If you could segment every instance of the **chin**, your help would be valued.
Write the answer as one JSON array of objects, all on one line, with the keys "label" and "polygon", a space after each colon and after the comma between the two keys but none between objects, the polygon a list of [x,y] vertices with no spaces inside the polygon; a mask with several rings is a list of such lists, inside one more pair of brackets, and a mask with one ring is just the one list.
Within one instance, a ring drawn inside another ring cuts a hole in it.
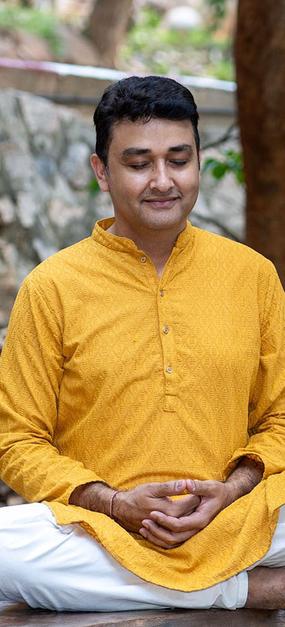
[{"label": "chin", "polygon": [[183,215],[184,216],[170,216],[164,215],[155,216],[151,219],[145,220],[144,223],[145,228],[156,230],[160,230],[175,229],[183,227],[186,223],[188,215],[187,216]]}]

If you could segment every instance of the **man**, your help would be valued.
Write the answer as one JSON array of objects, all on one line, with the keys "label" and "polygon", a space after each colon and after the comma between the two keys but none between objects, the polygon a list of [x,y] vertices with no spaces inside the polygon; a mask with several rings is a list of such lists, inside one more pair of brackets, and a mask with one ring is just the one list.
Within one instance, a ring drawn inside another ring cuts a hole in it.
[{"label": "man", "polygon": [[15,304],[1,360],[1,472],[4,480],[33,504],[1,510],[1,539],[0,598],[25,601],[31,606],[62,610],[115,610],[166,607],[250,607],[273,608],[285,607],[285,509],[285,491],[284,296],[273,264],[249,248],[193,227],[186,220],[196,201],[199,187],[199,141],[197,108],[189,91],[171,79],[158,77],[128,78],[107,89],[94,115],[97,134],[96,153],[90,158],[101,189],[111,194],[115,217],[96,223],[92,236],[44,261],[24,282]]}]

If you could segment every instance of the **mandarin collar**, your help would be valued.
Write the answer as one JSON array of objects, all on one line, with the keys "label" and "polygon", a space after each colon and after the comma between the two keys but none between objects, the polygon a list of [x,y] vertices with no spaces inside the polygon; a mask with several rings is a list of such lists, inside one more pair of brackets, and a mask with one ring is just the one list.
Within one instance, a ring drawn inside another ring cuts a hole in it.
[{"label": "mandarin collar", "polygon": [[[114,235],[107,230],[115,221],[115,217],[107,218],[98,220],[95,225],[92,234],[93,239],[100,244],[108,248],[121,252],[138,252],[139,249],[133,240],[125,237]],[[174,248],[181,250],[185,248],[188,244],[192,244],[194,239],[194,230],[192,225],[188,220],[185,228],[179,235],[176,241]]]}]

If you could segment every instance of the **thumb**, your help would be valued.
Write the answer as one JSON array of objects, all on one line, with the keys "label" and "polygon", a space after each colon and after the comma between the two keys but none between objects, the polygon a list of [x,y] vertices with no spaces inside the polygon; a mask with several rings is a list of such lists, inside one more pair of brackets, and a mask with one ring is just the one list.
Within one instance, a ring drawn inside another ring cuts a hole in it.
[{"label": "thumb", "polygon": [[186,480],[186,484],[188,492],[200,496],[211,496],[215,495],[217,486],[216,487],[216,482],[211,481],[207,480],[203,481],[199,480]]},{"label": "thumb", "polygon": [[162,483],[156,483],[152,484],[152,492],[153,496],[157,497],[172,496],[176,495],[183,494],[187,488],[186,484],[186,480],[179,480],[175,481],[171,481]]}]

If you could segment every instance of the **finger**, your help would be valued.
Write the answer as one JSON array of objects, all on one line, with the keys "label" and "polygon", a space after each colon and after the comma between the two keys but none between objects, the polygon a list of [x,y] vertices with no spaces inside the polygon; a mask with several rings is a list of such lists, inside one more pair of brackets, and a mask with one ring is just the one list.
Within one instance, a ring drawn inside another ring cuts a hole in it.
[{"label": "finger", "polygon": [[176,548],[197,534],[199,530],[196,531],[194,530],[188,533],[186,538],[182,541],[177,542],[177,544],[170,544],[160,539],[150,532],[143,528],[139,530],[139,532],[146,540],[159,547],[167,549]]},{"label": "finger", "polygon": [[197,512],[192,513],[188,516],[178,518],[170,516],[165,515],[160,512],[151,512],[150,516],[150,520],[155,522],[158,525],[170,531],[175,533],[192,531],[199,531],[207,525],[209,521],[209,517],[204,515]]},{"label": "finger", "polygon": [[176,547],[171,546],[171,547],[161,540],[154,536],[149,532],[145,529],[140,529],[139,532],[143,537],[151,543],[158,547],[166,549],[174,548]]},{"label": "finger", "polygon": [[217,495],[221,490],[221,488],[224,484],[221,482],[208,480],[204,481],[196,480],[188,480],[187,478],[186,483],[187,489],[191,494],[201,496],[212,497]]},{"label": "finger", "polygon": [[171,481],[162,483],[156,483],[150,484],[152,496],[157,497],[161,497],[178,495],[184,493],[186,489],[186,480],[179,480],[175,481]]},{"label": "finger", "polygon": [[143,526],[142,529],[146,529],[147,534],[151,534],[152,536],[165,543],[169,546],[175,546],[188,539],[192,536],[192,531],[180,532],[173,532],[166,529],[158,525],[154,521],[146,520],[142,522]]},{"label": "finger", "polygon": [[201,501],[200,496],[191,494],[171,502],[167,504],[166,508],[162,510],[165,514],[176,517],[186,516],[193,512],[199,505]]},{"label": "finger", "polygon": [[153,510],[164,513],[165,515],[172,516],[177,518],[191,514],[199,505],[202,499],[197,495],[188,495],[173,501],[170,497],[159,500],[153,502]]}]

